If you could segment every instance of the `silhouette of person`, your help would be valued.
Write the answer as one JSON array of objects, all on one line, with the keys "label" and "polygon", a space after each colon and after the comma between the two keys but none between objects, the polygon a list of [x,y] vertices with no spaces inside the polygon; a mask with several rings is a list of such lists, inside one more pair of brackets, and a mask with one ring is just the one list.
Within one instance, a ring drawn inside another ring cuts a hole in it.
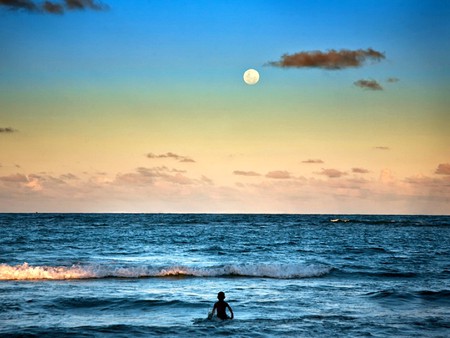
[{"label": "silhouette of person", "polygon": [[[220,293],[219,291],[218,296],[217,295],[218,300],[214,305],[210,318],[212,318],[215,312],[217,311],[217,317],[223,320],[228,319],[233,319],[234,315],[232,309],[228,303],[224,301],[225,297],[225,293],[221,291]],[[230,316],[227,315],[226,311],[227,307],[230,313],[232,315]]]}]

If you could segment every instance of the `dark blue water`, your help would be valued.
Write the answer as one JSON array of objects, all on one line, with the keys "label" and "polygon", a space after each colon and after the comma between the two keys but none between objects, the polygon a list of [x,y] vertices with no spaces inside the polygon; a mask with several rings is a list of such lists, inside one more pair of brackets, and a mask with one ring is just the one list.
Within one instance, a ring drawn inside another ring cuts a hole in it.
[{"label": "dark blue water", "polygon": [[[226,215],[110,214],[0,214],[0,336],[106,336],[141,337],[164,336],[195,337],[216,335],[239,337],[328,337],[333,336],[412,337],[450,337],[450,216]],[[207,320],[218,291],[224,291],[235,315],[232,321]]]}]

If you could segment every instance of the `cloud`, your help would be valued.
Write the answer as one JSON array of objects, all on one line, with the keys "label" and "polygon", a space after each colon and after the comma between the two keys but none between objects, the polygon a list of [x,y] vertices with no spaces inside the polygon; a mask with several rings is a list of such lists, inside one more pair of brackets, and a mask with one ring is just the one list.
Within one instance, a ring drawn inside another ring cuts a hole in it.
[{"label": "cloud", "polygon": [[330,50],[326,52],[316,51],[308,51],[291,54],[286,54],[282,55],[281,60],[274,62],[269,62],[268,65],[277,67],[314,68],[319,68],[332,70],[336,70],[353,67],[361,67],[367,60],[378,61],[385,58],[384,54],[369,48],[365,50],[361,49],[357,50],[348,50],[344,49],[340,50]]},{"label": "cloud", "polygon": [[180,159],[179,162],[184,163],[195,163],[195,160],[188,158],[182,158],[184,159]]},{"label": "cloud", "polygon": [[138,186],[145,186],[152,185],[159,182],[166,182],[183,185],[187,185],[195,183],[195,181],[183,175],[180,171],[176,170],[171,170],[164,166],[162,167],[158,167],[150,168],[140,167],[136,169],[136,172],[123,174],[118,174],[115,181],[116,183],[129,185],[130,184]]},{"label": "cloud", "polygon": [[405,178],[404,181],[411,189],[408,193],[410,195],[421,196],[421,197],[433,202],[443,201],[446,206],[444,210],[445,213],[448,214],[448,202],[450,198],[450,175],[445,174],[447,175],[439,178],[433,177],[429,177],[422,175],[417,175],[410,177]]},{"label": "cloud", "polygon": [[26,183],[28,182],[28,178],[25,175],[17,173],[18,174],[13,174],[6,176],[4,176],[0,177],[0,181],[8,183]]},{"label": "cloud", "polygon": [[397,180],[397,179],[394,174],[391,170],[386,168],[386,169],[381,170],[379,177],[379,182],[381,182],[383,184],[391,184],[396,182]]},{"label": "cloud", "polygon": [[106,6],[102,4],[96,3],[96,1],[92,0],[65,0],[66,7],[70,10],[83,10],[88,8],[93,10],[97,10],[98,11],[106,9]]},{"label": "cloud", "polygon": [[288,179],[292,178],[291,174],[289,172],[285,171],[271,171],[266,174],[267,179],[268,178],[277,179]]},{"label": "cloud", "polygon": [[64,174],[60,176],[60,179],[65,180],[78,180],[79,178],[77,176],[70,173],[66,173],[68,174]]},{"label": "cloud", "polygon": [[[310,213],[338,213],[344,211],[351,213],[423,213],[448,214],[448,202],[450,198],[450,175],[434,176],[428,177],[420,174],[408,177],[396,177],[391,170],[385,169],[380,172],[379,178],[348,174],[335,169],[322,169],[323,176],[307,178],[294,176],[286,171],[275,171],[267,174],[273,178],[291,178],[289,179],[258,179],[252,183],[236,183],[233,187],[220,184],[214,184],[211,179],[203,175],[192,177],[177,170],[166,166],[140,167],[123,173],[64,173],[52,174],[48,172],[26,173],[16,173],[0,176],[0,212],[54,211],[67,212],[211,212],[263,212],[296,213],[300,210]],[[339,173],[346,176],[336,179],[329,179],[330,176],[339,177]],[[444,171],[446,167],[438,166]]]},{"label": "cloud", "polygon": [[42,7],[44,11],[45,12],[51,14],[62,14],[64,13],[64,9],[62,5],[61,4],[53,3],[49,1],[45,1]]},{"label": "cloud", "polygon": [[253,171],[243,171],[237,170],[233,172],[234,175],[247,176],[261,176],[260,174]]},{"label": "cloud", "polygon": [[406,177],[404,181],[410,184],[414,184],[431,187],[442,188],[447,188],[447,191],[450,186],[450,179],[449,177],[437,178],[433,178],[422,175],[414,175],[416,176]]},{"label": "cloud", "polygon": [[36,4],[32,1],[28,0],[0,0],[0,5],[8,7],[10,9],[15,9],[19,10],[21,9],[31,11],[36,11],[38,8]]},{"label": "cloud", "polygon": [[348,174],[348,173],[340,171],[336,169],[322,169],[322,171],[316,174],[321,175],[322,175],[326,176],[330,178],[337,178],[341,177]]},{"label": "cloud", "polygon": [[202,182],[208,185],[214,185],[213,179],[212,181],[210,178],[209,178],[203,175],[201,177],[201,182]]},{"label": "cloud", "polygon": [[380,150],[390,150],[390,148],[386,146],[376,146],[375,149]]},{"label": "cloud", "polygon": [[313,164],[320,164],[325,163],[322,160],[318,159],[310,159],[302,161],[302,163]]},{"label": "cloud", "polygon": [[64,14],[65,11],[85,10],[90,9],[88,10],[102,11],[107,9],[107,6],[98,2],[94,0],[65,0],[61,2],[46,1],[40,2],[29,0],[0,0],[0,6],[4,6],[11,10],[21,10],[31,12],[41,13],[56,14]]},{"label": "cloud", "polygon": [[362,168],[352,168],[352,172],[354,173],[358,173],[365,174],[370,172],[369,170]]},{"label": "cloud", "polygon": [[390,83],[395,83],[401,81],[397,78],[395,77],[391,77],[387,79],[387,82]]},{"label": "cloud", "polygon": [[444,175],[450,175],[450,163],[442,163],[444,164],[439,164],[435,172],[435,174]]},{"label": "cloud", "polygon": [[369,90],[383,90],[383,88],[377,81],[373,80],[359,80],[355,82],[354,81],[354,85],[361,88]]},{"label": "cloud", "polygon": [[10,133],[17,132],[17,130],[13,129],[14,128],[8,127],[4,128],[0,127],[0,133]]},{"label": "cloud", "polygon": [[151,159],[158,159],[167,158],[176,160],[182,163],[194,163],[196,162],[192,159],[188,157],[179,155],[176,154],[171,152],[167,152],[166,154],[162,154],[158,155],[151,153],[147,154],[147,157]]}]

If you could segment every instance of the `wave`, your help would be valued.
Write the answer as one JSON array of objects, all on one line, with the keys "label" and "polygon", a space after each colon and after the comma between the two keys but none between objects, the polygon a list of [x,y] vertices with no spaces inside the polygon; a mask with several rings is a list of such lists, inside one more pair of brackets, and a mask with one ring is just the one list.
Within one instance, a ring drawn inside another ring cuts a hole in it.
[{"label": "wave", "polygon": [[[381,271],[371,270],[351,271],[339,269],[335,268],[332,272],[334,276],[343,277],[361,277],[368,278],[366,277],[379,278],[391,278],[393,279],[398,278],[402,279],[407,278],[413,278],[417,277],[420,273],[413,272],[403,271],[405,272],[399,271]],[[371,269],[368,266],[367,269]],[[365,267],[360,267],[363,268]]]},{"label": "wave", "polygon": [[384,290],[373,292],[371,292],[365,295],[373,299],[379,299],[402,300],[408,300],[419,299],[422,301],[447,302],[446,303],[450,302],[450,290],[443,290],[437,291],[429,290],[401,291],[395,290],[389,289],[391,290]]},{"label": "wave", "polygon": [[446,216],[433,216],[429,215],[415,216],[410,215],[398,216],[390,216],[386,215],[382,216],[376,216],[372,215],[365,217],[358,216],[352,215],[347,215],[350,217],[339,217],[328,219],[329,222],[334,223],[349,223],[353,224],[374,225],[404,226],[431,226],[446,227],[450,226],[450,219]]},{"label": "wave", "polygon": [[120,278],[138,278],[190,276],[193,277],[221,277],[225,276],[248,277],[262,277],[284,279],[291,279],[317,277],[325,276],[333,269],[328,266],[313,264],[230,264],[221,266],[209,267],[192,267],[180,266],[160,267],[138,266],[130,266],[120,267],[108,265],[73,265],[69,267],[65,266],[32,266],[25,262],[24,264],[12,266],[7,264],[0,264],[0,280],[56,280],[79,279]]},{"label": "wave", "polygon": [[55,309],[65,311],[69,309],[97,309],[102,311],[106,310],[115,311],[120,311],[129,309],[134,310],[143,309],[148,310],[152,308],[160,308],[164,307],[169,308],[179,308],[183,309],[190,308],[197,308],[204,309],[206,304],[199,302],[190,302],[179,300],[149,299],[135,299],[128,297],[88,297],[78,296],[76,297],[61,297],[55,298],[43,305],[47,309]]}]

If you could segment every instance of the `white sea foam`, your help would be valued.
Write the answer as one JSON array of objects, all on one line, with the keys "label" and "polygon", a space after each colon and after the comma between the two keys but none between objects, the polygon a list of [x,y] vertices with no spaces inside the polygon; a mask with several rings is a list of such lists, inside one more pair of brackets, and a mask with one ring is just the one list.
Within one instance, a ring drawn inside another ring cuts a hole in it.
[{"label": "white sea foam", "polygon": [[61,266],[31,266],[27,263],[13,266],[5,264],[0,264],[0,280],[40,280],[44,279],[53,280],[76,279],[115,278],[169,277],[174,276],[212,277],[223,276],[238,276],[259,277],[280,278],[284,279],[297,278],[319,277],[325,275],[330,272],[331,268],[323,265],[289,264],[231,264],[218,267],[194,267],[174,266],[162,268],[139,266],[117,267],[106,265],[74,265],[69,267]]}]

